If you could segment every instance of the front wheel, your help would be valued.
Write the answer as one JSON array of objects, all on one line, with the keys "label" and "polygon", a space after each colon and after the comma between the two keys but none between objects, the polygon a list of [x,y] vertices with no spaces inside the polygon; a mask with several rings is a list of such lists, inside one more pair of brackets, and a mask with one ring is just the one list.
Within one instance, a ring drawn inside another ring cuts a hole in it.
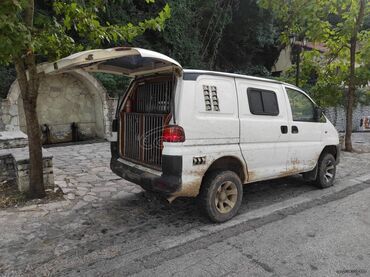
[{"label": "front wheel", "polygon": [[320,158],[318,164],[318,171],[315,183],[320,188],[326,188],[332,186],[334,182],[336,173],[336,161],[333,155],[329,153],[324,153]]},{"label": "front wheel", "polygon": [[214,222],[224,222],[235,216],[241,205],[243,193],[242,185],[239,176],[235,172],[229,171],[215,171],[206,176],[202,185],[199,197],[200,203],[204,212]]}]

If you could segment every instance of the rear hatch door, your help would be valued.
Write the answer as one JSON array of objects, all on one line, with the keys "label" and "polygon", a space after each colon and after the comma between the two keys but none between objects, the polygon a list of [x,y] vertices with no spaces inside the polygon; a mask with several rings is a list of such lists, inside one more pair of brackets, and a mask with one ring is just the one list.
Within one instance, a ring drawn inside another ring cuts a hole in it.
[{"label": "rear hatch door", "polygon": [[52,63],[41,64],[38,68],[38,73],[52,74],[56,74],[78,69],[82,69],[91,72],[102,72],[123,75],[130,77],[142,76],[156,73],[171,72],[176,72],[180,77],[182,74],[182,67],[178,62],[167,56],[157,52],[140,48],[122,47],[118,47],[116,48],[90,50],[76,53]]}]

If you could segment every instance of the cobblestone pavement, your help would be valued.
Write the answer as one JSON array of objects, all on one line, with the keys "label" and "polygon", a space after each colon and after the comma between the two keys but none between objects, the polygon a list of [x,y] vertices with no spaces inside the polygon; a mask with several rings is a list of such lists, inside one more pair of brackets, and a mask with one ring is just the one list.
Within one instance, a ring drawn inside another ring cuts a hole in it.
[{"label": "cobblestone pavement", "polygon": [[78,145],[63,147],[56,147],[47,149],[54,155],[54,163],[55,183],[63,190],[67,200],[74,200],[75,204],[74,208],[77,209],[89,203],[100,201],[104,199],[117,199],[143,191],[140,187],[122,179],[113,173],[109,167],[110,157],[110,150],[109,143],[99,143]]},{"label": "cobblestone pavement", "polygon": [[[108,143],[98,143],[48,148],[54,156],[54,170],[56,182],[66,194],[66,201],[0,211],[0,276],[48,276],[52,275],[69,276],[91,276],[98,272],[101,265],[119,260],[120,266],[137,261],[149,253],[160,251],[163,244],[167,239],[192,232],[210,224],[200,213],[194,199],[178,199],[170,205],[144,192],[137,186],[119,178],[110,171],[109,166],[110,152]],[[267,206],[317,189],[297,176],[272,181],[253,184],[246,186],[241,213]],[[370,154],[342,153],[342,163],[339,165],[337,178],[342,180],[368,173],[370,166]],[[368,136],[357,138],[366,141],[370,141]]]}]

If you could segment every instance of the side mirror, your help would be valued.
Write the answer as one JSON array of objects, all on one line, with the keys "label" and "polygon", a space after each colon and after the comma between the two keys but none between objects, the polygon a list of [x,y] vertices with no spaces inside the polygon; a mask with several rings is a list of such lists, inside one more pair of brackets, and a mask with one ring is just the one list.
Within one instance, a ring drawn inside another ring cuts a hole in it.
[{"label": "side mirror", "polygon": [[323,114],[323,110],[319,107],[317,105],[314,109],[314,120],[317,122],[319,122]]}]

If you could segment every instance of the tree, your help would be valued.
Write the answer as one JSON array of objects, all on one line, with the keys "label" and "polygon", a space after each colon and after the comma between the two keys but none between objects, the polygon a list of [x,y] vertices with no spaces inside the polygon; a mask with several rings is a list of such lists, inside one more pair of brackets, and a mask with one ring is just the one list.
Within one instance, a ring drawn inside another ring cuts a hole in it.
[{"label": "tree", "polygon": [[278,42],[278,34],[271,12],[268,10],[261,9],[255,1],[233,1],[237,3],[233,5],[231,22],[226,26],[218,51],[218,55],[216,61],[216,69],[253,75],[268,75],[271,68],[279,55]]},{"label": "tree", "polygon": [[[170,4],[172,16],[167,22],[165,30],[158,32],[149,31],[133,40],[133,44],[152,49],[170,56],[180,62],[184,67],[248,73],[249,74],[267,74],[279,54],[277,41],[278,35],[271,12],[260,8],[254,0],[247,1],[233,0],[166,0]],[[143,5],[136,1],[126,1],[122,6],[117,0],[107,6],[105,18],[109,19],[111,23],[120,23],[135,18],[141,19],[143,14],[152,13],[164,0],[157,0],[154,5]]]},{"label": "tree", "polygon": [[[44,196],[42,153],[39,124],[36,109],[39,85],[42,77],[37,70],[37,61],[53,60],[65,55],[88,48],[95,48],[109,44],[120,44],[132,40],[149,29],[159,31],[163,29],[165,21],[170,17],[170,7],[166,4],[155,18],[144,20],[135,24],[129,23],[122,25],[115,25],[101,19],[99,15],[106,9],[106,1],[100,0],[84,1],[80,0],[58,1],[44,1],[37,6],[34,0],[3,0],[0,4],[0,61],[5,64],[14,63],[23,101],[29,144],[30,170],[30,189],[27,195],[31,198],[40,198]],[[153,3],[155,0],[146,0],[147,3]]]},{"label": "tree", "polygon": [[[282,28],[281,38],[284,43],[288,43],[288,39],[290,34],[294,33],[306,38],[310,41],[323,43],[327,49],[326,53],[322,55],[324,70],[321,70],[321,85],[327,84],[321,87],[344,87],[347,93],[346,98],[346,124],[345,147],[347,151],[353,151],[351,138],[352,130],[352,120],[353,108],[355,100],[355,92],[358,87],[366,85],[370,78],[369,56],[370,40],[370,30],[363,26],[365,19],[369,16],[370,6],[370,2],[363,0],[328,0],[324,1],[304,0],[281,1],[265,0],[258,1],[262,7],[272,10],[274,14],[279,21]],[[336,84],[326,82],[327,80],[336,81]]]}]

